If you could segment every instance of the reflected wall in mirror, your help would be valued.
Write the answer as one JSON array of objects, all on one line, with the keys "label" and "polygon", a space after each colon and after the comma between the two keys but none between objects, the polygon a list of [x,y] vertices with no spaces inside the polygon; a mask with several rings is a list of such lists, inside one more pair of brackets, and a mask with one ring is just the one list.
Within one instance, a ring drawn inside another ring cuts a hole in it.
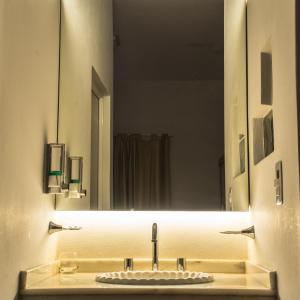
[{"label": "reflected wall in mirror", "polygon": [[112,1],[88,0],[61,0],[60,57],[59,111],[58,141],[66,144],[67,156],[83,156],[83,188],[87,190],[87,196],[79,199],[69,198],[62,196],[56,196],[56,210],[97,210],[110,209],[112,167],[111,158],[112,144],[111,103],[113,84],[113,39],[112,24],[109,17],[112,13]]},{"label": "reflected wall in mirror", "polygon": [[[296,75],[297,95],[297,107],[298,125],[298,145],[299,157],[300,155],[300,3],[299,1],[295,1],[296,17],[296,25],[295,23],[296,29]],[[300,159],[299,161],[299,172],[300,170]]]},{"label": "reflected wall in mirror", "polygon": [[[177,0],[167,1],[153,0],[149,1],[131,0],[62,0],[61,19],[61,46],[59,120],[59,142],[66,144],[70,156],[84,156],[83,187],[87,189],[88,197],[80,199],[68,199],[57,197],[57,210],[160,210],[175,211],[226,210],[246,211],[249,205],[248,166],[246,32],[246,0]],[[112,57],[114,61],[114,86],[112,94]],[[114,52],[112,48],[112,21],[114,30]]]},{"label": "reflected wall in mirror", "polygon": [[249,193],[248,144],[248,114],[247,91],[247,35],[246,16],[247,10],[245,1],[235,0],[224,0],[224,7],[225,16],[224,29],[224,101],[225,105],[224,110],[225,121],[224,125],[225,133],[225,174],[226,210],[241,211],[246,211],[249,207]]}]

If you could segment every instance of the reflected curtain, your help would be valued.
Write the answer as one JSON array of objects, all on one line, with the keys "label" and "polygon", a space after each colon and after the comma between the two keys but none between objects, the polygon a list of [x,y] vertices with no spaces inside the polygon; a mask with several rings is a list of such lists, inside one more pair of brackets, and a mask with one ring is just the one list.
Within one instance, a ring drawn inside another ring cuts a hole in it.
[{"label": "reflected curtain", "polygon": [[170,189],[170,136],[166,135],[151,135],[147,137],[137,134],[128,135],[126,134],[119,134],[114,137],[114,153],[113,157],[114,161],[113,167],[114,191],[114,199],[113,204],[115,210],[166,210],[170,209],[171,194]]}]

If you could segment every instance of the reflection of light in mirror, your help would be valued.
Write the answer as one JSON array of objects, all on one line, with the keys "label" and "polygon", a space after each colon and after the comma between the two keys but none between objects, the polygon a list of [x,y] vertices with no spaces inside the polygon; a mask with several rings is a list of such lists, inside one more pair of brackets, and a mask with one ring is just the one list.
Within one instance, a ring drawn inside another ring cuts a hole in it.
[{"label": "reflection of light in mirror", "polygon": [[55,212],[55,221],[66,226],[71,225],[81,226],[82,230],[74,232],[63,232],[58,234],[58,253],[68,251],[76,251],[81,258],[93,258],[98,257],[107,258],[112,257],[117,258],[132,257],[147,258],[151,257],[151,233],[152,223],[156,222],[158,226],[159,252],[160,257],[169,258],[183,257],[190,258],[223,259],[247,259],[247,238],[243,236],[219,234],[221,231],[232,230],[240,230],[250,226],[250,214],[246,212],[131,212],[102,212],[92,211],[76,212]]},{"label": "reflection of light in mirror", "polygon": [[181,226],[187,226],[195,224],[204,225],[208,227],[219,227],[220,225],[229,224],[227,225],[236,224],[241,225],[250,222],[250,212],[169,212],[146,212],[126,211],[122,212],[116,211],[66,211],[55,211],[55,220],[66,223],[76,223],[76,225],[95,225],[101,223],[110,223],[115,225],[126,224],[138,224],[140,225],[154,222],[158,222],[161,224],[170,224],[175,223]]}]

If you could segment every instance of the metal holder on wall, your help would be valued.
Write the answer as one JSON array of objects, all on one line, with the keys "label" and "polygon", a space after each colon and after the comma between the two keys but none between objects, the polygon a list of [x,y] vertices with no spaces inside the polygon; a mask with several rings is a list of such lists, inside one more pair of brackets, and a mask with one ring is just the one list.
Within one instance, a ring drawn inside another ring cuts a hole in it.
[{"label": "metal holder on wall", "polygon": [[67,171],[68,177],[66,181],[65,170],[65,144],[59,144],[52,143],[47,145],[47,166],[46,187],[46,193],[53,194],[63,194],[67,198],[81,198],[86,196],[86,190],[82,189],[83,157],[73,156],[68,158]]},{"label": "metal holder on wall", "polygon": [[255,230],[254,226],[251,226],[251,227],[238,231],[229,231],[219,232],[222,234],[240,234],[246,236],[250,238],[255,239]]},{"label": "metal holder on wall", "polygon": [[68,190],[67,197],[70,198],[81,198],[86,196],[86,190],[82,190],[82,184],[83,164],[83,157],[82,157],[73,156],[68,158],[68,171],[69,175],[68,186]]},{"label": "metal holder on wall", "polygon": [[82,229],[82,227],[76,226],[68,226],[66,227],[55,223],[51,221],[50,220],[48,227],[48,233],[51,234],[62,231],[67,231],[65,230],[73,231],[77,231]]},{"label": "metal holder on wall", "polygon": [[47,145],[47,193],[52,194],[65,194],[67,187],[64,181],[65,157],[65,144],[58,144],[52,143]]}]

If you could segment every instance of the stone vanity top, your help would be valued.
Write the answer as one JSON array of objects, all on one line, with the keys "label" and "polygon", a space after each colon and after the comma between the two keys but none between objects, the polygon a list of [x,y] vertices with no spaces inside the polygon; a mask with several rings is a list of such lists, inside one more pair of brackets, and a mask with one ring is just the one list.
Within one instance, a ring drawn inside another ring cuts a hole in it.
[{"label": "stone vanity top", "polygon": [[[276,295],[276,274],[246,261],[222,260],[209,260],[187,259],[187,270],[192,271],[206,272],[212,274],[215,280],[211,283],[183,285],[164,286],[128,285],[121,285],[95,282],[96,273],[103,272],[121,271],[123,267],[123,259],[77,259],[78,272],[74,274],[63,274],[59,273],[59,269],[60,261],[56,261],[47,265],[40,266],[27,271],[21,272],[20,291],[20,295],[69,295],[114,294],[177,294],[182,295],[186,294],[197,295],[241,295],[272,296]],[[147,259],[134,259],[134,269],[141,270],[151,269],[151,261]],[[160,260],[160,270],[176,270],[176,260],[169,260]]]}]

